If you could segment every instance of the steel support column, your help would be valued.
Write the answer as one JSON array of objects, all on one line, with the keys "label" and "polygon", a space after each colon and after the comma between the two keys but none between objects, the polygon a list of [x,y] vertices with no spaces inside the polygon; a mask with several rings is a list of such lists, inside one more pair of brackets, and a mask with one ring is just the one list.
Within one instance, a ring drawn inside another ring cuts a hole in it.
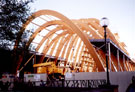
[{"label": "steel support column", "polygon": [[125,60],[125,55],[123,55],[123,59],[124,71],[126,71]]},{"label": "steel support column", "polygon": [[119,50],[117,50],[117,55],[118,67],[118,71],[120,71],[120,66],[119,55]]},{"label": "steel support column", "polygon": [[109,67],[110,73],[112,71],[111,64],[111,52],[110,45],[110,41],[108,44],[109,56]]},{"label": "steel support column", "polygon": [[129,63],[128,65],[129,61],[127,57],[127,61],[126,64],[127,62],[127,67],[128,71],[130,71],[129,67]]}]

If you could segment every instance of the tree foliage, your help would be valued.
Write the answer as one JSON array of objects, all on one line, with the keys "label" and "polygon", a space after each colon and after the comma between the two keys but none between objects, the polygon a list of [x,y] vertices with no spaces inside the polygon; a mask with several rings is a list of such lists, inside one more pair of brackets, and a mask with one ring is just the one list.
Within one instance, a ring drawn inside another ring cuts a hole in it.
[{"label": "tree foliage", "polygon": [[18,34],[18,33],[20,30],[22,26],[22,23],[23,25],[26,21],[28,17],[29,16],[31,15],[30,10],[30,8],[28,4],[31,2],[34,2],[31,0],[0,0],[0,43],[1,47],[8,46],[6,47],[10,47],[7,45],[10,45],[14,43]]}]

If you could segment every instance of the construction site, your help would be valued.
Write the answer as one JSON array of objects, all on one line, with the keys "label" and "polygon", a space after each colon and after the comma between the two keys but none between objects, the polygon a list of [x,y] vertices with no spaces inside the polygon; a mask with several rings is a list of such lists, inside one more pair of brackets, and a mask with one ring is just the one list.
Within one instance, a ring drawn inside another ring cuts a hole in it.
[{"label": "construction site", "polygon": [[[26,45],[26,49],[30,48],[32,52],[34,52],[33,56],[31,57],[34,57],[35,53],[39,54],[41,57],[37,62],[36,60],[33,67],[37,68],[37,73],[42,73],[46,72],[44,70],[46,63],[53,65],[54,63],[54,67],[58,67],[62,68],[60,69],[63,73],[70,72],[102,72],[106,71],[105,53],[104,34],[104,30],[102,26],[100,24],[98,19],[91,18],[85,19],[69,19],[63,15],[55,11],[49,10],[41,10],[39,11],[34,13],[23,26],[23,27],[18,36],[18,40],[16,42],[14,49],[16,49],[19,42],[25,30],[28,30],[32,33],[31,34],[27,40]],[[107,41],[108,53],[109,67],[109,71],[117,72],[122,71],[134,71],[135,69],[135,64],[131,58],[130,57],[126,49],[125,50],[126,44],[125,46],[124,42],[120,42],[119,39],[118,33],[112,33],[108,27],[107,29]],[[16,70],[19,70],[22,59],[20,59],[19,63],[18,61],[18,66]],[[30,29],[31,26],[33,30],[29,30]]]},{"label": "construction site", "polygon": [[[25,51],[22,56],[21,54],[17,62],[16,70],[16,74],[21,72],[22,70],[26,75],[24,76],[35,74],[47,74],[44,76],[48,76],[48,78],[46,77],[45,81],[49,79],[50,80],[57,79],[74,80],[78,80],[101,79],[105,79],[106,81],[106,72],[110,72],[110,76],[109,76],[111,84],[118,85],[125,85],[120,87],[119,92],[123,92],[122,91],[122,87],[126,87],[123,90],[125,90],[129,84],[133,75],[135,75],[134,70],[135,72],[135,61],[133,61],[130,57],[128,51],[124,48],[127,46],[123,43],[125,42],[120,42],[118,33],[112,33],[110,28],[106,28],[107,36],[106,43],[106,47],[105,47],[104,33],[104,29],[100,24],[100,20],[98,19],[92,18],[74,19],[70,19],[63,15],[55,11],[51,10],[41,10],[32,14],[27,21],[23,26],[17,38],[14,48],[14,50],[17,50],[19,43],[20,42],[25,31],[29,31],[31,34],[24,40],[26,40],[25,49],[29,49],[30,53],[31,53],[28,59],[25,58]],[[29,72],[24,70],[24,69],[31,61],[32,63],[33,72]],[[124,82],[117,79],[117,77],[122,78],[125,80],[126,84],[121,84]],[[106,64],[106,55],[108,59],[108,64]],[[107,52],[106,54],[106,49],[107,48]]]}]

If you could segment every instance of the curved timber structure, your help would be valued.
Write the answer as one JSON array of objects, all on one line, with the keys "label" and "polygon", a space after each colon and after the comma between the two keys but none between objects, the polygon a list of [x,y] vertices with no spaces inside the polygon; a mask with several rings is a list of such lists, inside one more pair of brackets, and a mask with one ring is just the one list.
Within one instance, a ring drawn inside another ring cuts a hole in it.
[{"label": "curved timber structure", "polygon": [[[85,72],[98,72],[105,71],[106,69],[105,59],[104,42],[104,31],[102,27],[100,26],[99,21],[98,19],[92,18],[73,20],[69,19],[63,15],[55,11],[49,10],[41,10],[37,12],[36,12],[31,16],[30,16],[28,20],[23,26],[23,27],[18,36],[18,38],[15,44],[15,46],[17,46],[24,32],[30,30],[28,31],[32,34],[27,37],[28,40],[26,46],[29,49],[34,51],[35,52],[41,53],[42,56],[41,56],[40,60],[35,63],[41,64],[40,63],[48,62],[52,57],[56,65],[59,67],[62,67],[63,72],[66,72],[70,70],[74,71]],[[118,34],[113,34],[108,28],[107,31],[108,50],[109,66],[109,70],[117,72],[118,71],[134,71],[135,69],[135,63],[129,58],[128,53],[125,48],[125,44],[124,43],[119,41],[118,38]],[[17,70],[18,70],[22,61],[22,59],[18,60],[18,65]],[[15,49],[18,47],[14,47]]]}]

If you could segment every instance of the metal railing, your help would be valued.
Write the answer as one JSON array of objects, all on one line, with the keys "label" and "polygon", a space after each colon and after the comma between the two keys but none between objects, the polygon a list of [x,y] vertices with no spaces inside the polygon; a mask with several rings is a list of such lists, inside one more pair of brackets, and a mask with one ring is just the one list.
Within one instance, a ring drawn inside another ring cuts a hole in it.
[{"label": "metal railing", "polygon": [[[104,79],[97,79],[97,80],[95,79],[93,80],[66,80],[52,81],[35,81],[29,82],[31,81],[27,82],[15,82],[17,83],[13,82],[10,82],[10,86],[9,84],[8,88],[5,89],[10,90],[18,90],[20,88],[24,89],[22,88],[27,88],[31,87],[29,88],[36,87],[62,87],[77,88],[98,88],[99,86],[104,85],[106,84],[106,80]],[[3,90],[1,87],[0,90]],[[3,84],[5,84],[4,82]]]},{"label": "metal railing", "polygon": [[[105,85],[106,84],[106,80],[67,80],[63,81],[52,81],[50,82],[49,87],[70,87],[83,88],[98,88],[100,84],[101,85]],[[46,86],[48,86],[47,84],[46,82]]]}]

